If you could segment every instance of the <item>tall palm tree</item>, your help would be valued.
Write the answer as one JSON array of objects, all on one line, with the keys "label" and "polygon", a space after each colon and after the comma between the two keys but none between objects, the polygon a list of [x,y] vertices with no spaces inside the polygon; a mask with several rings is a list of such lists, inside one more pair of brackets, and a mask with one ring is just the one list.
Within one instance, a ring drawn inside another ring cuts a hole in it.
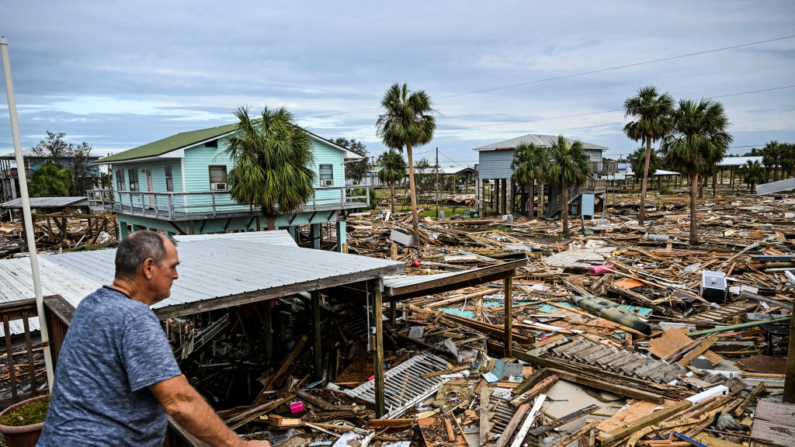
[{"label": "tall palm tree", "polygon": [[696,202],[700,180],[700,175],[705,169],[705,164],[715,164],[723,159],[733,138],[726,130],[730,123],[725,113],[721,103],[702,99],[697,102],[693,100],[681,100],[674,114],[674,133],[664,138],[661,149],[665,155],[665,164],[687,174],[691,182],[690,211],[691,215],[690,230],[690,245],[698,245],[697,223],[697,207]]},{"label": "tall palm tree", "polygon": [[780,164],[782,168],[782,179],[784,179],[784,172],[790,177],[795,177],[795,144],[781,144],[781,155]]},{"label": "tall palm tree", "polygon": [[740,166],[738,172],[744,183],[748,184],[752,193],[755,185],[764,180],[764,169],[758,161],[747,160],[745,165]]},{"label": "tall palm tree", "polygon": [[[625,112],[625,117],[632,117],[637,119],[625,125],[624,131],[629,138],[635,141],[643,141],[646,146],[645,163],[642,179],[639,216],[638,220],[640,225],[644,225],[645,217],[645,204],[650,162],[652,142],[660,140],[671,131],[671,117],[674,107],[674,99],[667,93],[659,95],[654,86],[647,86],[639,89],[636,96],[626,99],[624,104]],[[637,177],[641,172],[636,172]]]},{"label": "tall palm tree", "polygon": [[568,234],[568,219],[569,215],[568,196],[568,186],[572,185],[581,186],[587,181],[589,174],[589,159],[584,150],[582,143],[577,140],[570,144],[561,134],[549,149],[551,161],[551,165],[548,171],[548,178],[552,184],[559,185],[561,192],[561,214],[563,221],[563,233]]},{"label": "tall palm tree", "polygon": [[394,215],[395,211],[395,185],[405,178],[407,165],[401,154],[390,148],[380,156],[378,161],[382,168],[378,173],[378,177],[381,182],[385,183],[389,186],[391,195],[391,210]]},{"label": "tall palm tree", "polygon": [[532,143],[522,143],[516,147],[511,164],[512,174],[513,179],[519,186],[526,186],[529,188],[528,211],[528,218],[532,218],[534,213],[534,185],[535,181],[542,181],[546,174],[545,168],[548,167],[549,154],[546,147],[536,145]]},{"label": "tall palm tree", "polygon": [[228,173],[227,180],[231,197],[238,202],[259,207],[263,215],[267,220],[268,230],[276,230],[276,218],[282,214],[289,214],[298,210],[313,197],[316,175],[311,166],[314,162],[310,137],[304,130],[295,124],[293,115],[284,108],[272,109],[265,107],[260,118],[252,120],[249,116],[249,107],[245,106],[237,109],[235,115],[239,121],[235,132],[229,139],[229,145],[225,152],[235,163],[234,168]]},{"label": "tall palm tree", "polygon": [[379,117],[376,124],[378,136],[382,138],[383,142],[387,147],[402,151],[404,146],[407,152],[413,225],[415,240],[419,248],[420,239],[419,234],[415,177],[412,147],[420,146],[431,141],[436,127],[435,113],[430,97],[422,90],[411,92],[406,84],[395,83],[386,92],[381,102],[384,112]]},{"label": "tall palm tree", "polygon": [[72,171],[63,165],[52,163],[47,163],[35,170],[31,177],[29,188],[31,197],[61,197],[68,196],[72,185]]}]

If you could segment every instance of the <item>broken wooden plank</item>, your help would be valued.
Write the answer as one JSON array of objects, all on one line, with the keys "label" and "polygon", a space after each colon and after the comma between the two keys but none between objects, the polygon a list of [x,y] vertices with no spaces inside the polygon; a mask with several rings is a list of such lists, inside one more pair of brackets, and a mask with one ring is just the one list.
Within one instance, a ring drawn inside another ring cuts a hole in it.
[{"label": "broken wooden plank", "polygon": [[616,444],[641,429],[645,428],[662,421],[692,406],[692,402],[685,400],[675,404],[654,412],[641,418],[631,422],[608,433],[604,433],[596,437],[596,442],[599,447],[608,447]]}]

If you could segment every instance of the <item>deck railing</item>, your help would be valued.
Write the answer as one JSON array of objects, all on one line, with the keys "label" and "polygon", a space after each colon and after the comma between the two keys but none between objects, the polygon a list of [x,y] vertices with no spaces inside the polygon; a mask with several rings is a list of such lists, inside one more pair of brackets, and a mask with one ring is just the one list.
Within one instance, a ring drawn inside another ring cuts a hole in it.
[{"label": "deck railing", "polygon": [[614,161],[599,161],[597,162],[589,162],[590,172],[601,175],[616,175],[618,162]]},{"label": "deck railing", "polygon": [[[2,322],[4,342],[2,346],[5,350],[0,356],[2,360],[0,379],[2,398],[0,398],[0,408],[5,408],[22,400],[37,396],[39,392],[39,387],[46,383],[46,374],[43,367],[43,360],[40,347],[34,348],[30,328],[29,319],[38,317],[35,298],[0,304],[0,315]],[[21,320],[24,338],[20,335],[12,336],[11,323]],[[46,395],[46,390],[41,392]]]},{"label": "deck railing", "polygon": [[[172,220],[178,215],[200,214],[204,217],[212,217],[223,216],[230,213],[256,212],[259,211],[247,205],[241,205],[232,199],[229,191],[179,192],[123,191],[108,189],[95,189],[87,191],[89,206],[94,209],[98,208],[113,212]],[[345,209],[370,207],[369,186],[343,186],[341,187],[320,187],[313,189],[313,198],[302,207],[302,211],[312,211],[327,210],[336,208]]]},{"label": "deck railing", "polygon": [[[580,186],[572,185],[567,186],[569,204],[571,204],[577,197],[583,193],[598,193],[606,191],[606,181],[603,179],[597,179],[589,177],[584,185]],[[559,194],[552,199],[551,199],[545,211],[547,217],[551,217],[557,214],[563,208],[562,199],[562,195]]]}]

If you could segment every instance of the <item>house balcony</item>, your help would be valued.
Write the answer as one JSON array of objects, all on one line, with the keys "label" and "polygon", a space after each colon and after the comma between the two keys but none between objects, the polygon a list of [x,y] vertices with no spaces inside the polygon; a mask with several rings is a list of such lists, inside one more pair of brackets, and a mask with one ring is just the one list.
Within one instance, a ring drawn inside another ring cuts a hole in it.
[{"label": "house balcony", "polygon": [[[95,210],[102,210],[120,214],[144,217],[167,221],[185,221],[205,219],[238,217],[261,215],[260,209],[237,203],[231,197],[229,191],[179,192],[117,191],[111,189],[94,189],[87,192],[90,207]],[[361,209],[369,207],[369,188],[365,186],[346,186],[342,187],[320,187],[314,189],[313,198],[295,213]]]},{"label": "house balcony", "polygon": [[598,162],[589,162],[589,166],[591,174],[606,175],[615,175],[617,171],[618,162],[614,161],[600,161]]}]

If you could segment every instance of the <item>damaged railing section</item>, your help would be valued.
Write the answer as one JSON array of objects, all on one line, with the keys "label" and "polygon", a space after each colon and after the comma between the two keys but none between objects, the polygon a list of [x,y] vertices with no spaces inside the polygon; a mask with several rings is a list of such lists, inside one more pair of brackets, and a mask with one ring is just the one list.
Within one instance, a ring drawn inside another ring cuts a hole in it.
[{"label": "damaged railing section", "polygon": [[[451,380],[442,376],[435,376],[421,379],[421,375],[443,371],[447,370],[446,361],[438,356],[427,354],[423,354],[406,361],[385,373],[385,399],[388,412],[384,418],[388,419],[400,416],[416,404],[437,391],[441,385]],[[375,382],[371,380],[351,390],[345,391],[346,394],[375,403]]]},{"label": "damaged railing section", "polygon": [[[29,299],[20,301],[0,304],[0,314],[2,321],[4,343],[2,344],[4,351],[0,356],[3,360],[0,381],[2,396],[0,400],[0,407],[4,408],[12,404],[28,398],[47,393],[46,374],[38,374],[44,371],[37,371],[37,365],[43,365],[41,341],[37,337],[34,341],[31,331],[31,319],[38,317],[35,299]],[[22,326],[22,334],[19,334],[19,326]]]}]

